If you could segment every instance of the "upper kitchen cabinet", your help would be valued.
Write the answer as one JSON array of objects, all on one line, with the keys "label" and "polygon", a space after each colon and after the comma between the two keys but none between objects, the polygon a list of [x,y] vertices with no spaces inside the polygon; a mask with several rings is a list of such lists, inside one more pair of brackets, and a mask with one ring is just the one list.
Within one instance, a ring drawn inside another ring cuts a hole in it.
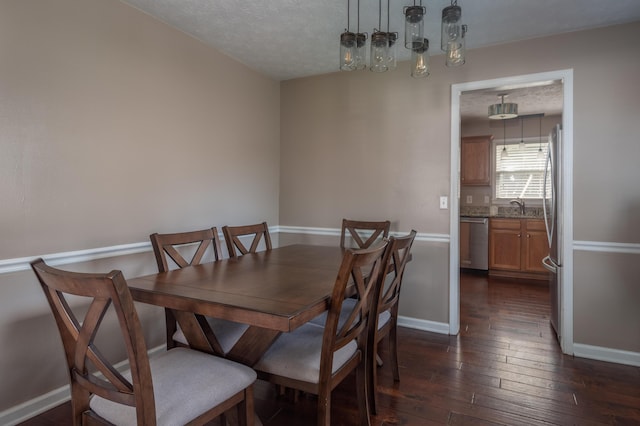
[{"label": "upper kitchen cabinet", "polygon": [[487,186],[490,185],[490,180],[491,176],[490,159],[492,135],[463,137],[461,141],[461,185]]}]

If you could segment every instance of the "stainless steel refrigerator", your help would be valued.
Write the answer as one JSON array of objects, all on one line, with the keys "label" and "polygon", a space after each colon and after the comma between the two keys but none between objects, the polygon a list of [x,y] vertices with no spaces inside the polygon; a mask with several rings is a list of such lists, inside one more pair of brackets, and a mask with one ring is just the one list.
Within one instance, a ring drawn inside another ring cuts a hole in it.
[{"label": "stainless steel refrigerator", "polygon": [[549,136],[549,144],[544,175],[544,189],[543,200],[544,206],[543,210],[549,246],[549,253],[542,261],[544,267],[550,272],[551,323],[560,341],[561,335],[561,294],[562,242],[559,237],[562,231],[562,169],[562,151],[560,147],[562,140],[561,124],[557,124],[552,130]]}]

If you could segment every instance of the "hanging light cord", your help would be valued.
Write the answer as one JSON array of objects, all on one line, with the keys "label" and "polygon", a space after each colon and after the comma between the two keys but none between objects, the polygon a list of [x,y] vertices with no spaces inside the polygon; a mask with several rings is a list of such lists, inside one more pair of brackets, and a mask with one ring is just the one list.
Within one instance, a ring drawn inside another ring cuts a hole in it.
[{"label": "hanging light cord", "polygon": [[542,123],[542,117],[539,117],[539,151],[543,151],[541,149],[541,138],[542,126],[541,121]]},{"label": "hanging light cord", "polygon": [[350,30],[350,0],[348,0],[347,5],[347,32],[351,31]]}]

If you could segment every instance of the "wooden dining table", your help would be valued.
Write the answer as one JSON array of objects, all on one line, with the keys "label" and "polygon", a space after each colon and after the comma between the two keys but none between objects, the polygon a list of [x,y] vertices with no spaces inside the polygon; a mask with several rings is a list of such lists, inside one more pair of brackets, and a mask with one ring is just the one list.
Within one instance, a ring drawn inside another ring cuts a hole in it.
[{"label": "wooden dining table", "polygon": [[[295,244],[266,251],[139,277],[127,281],[134,300],[171,309],[192,348],[226,357],[250,366],[254,365],[282,332],[290,332],[328,309],[331,294],[345,250],[339,247]],[[203,315],[243,323],[249,326],[240,339],[228,353],[224,354],[211,336],[199,325]]]}]

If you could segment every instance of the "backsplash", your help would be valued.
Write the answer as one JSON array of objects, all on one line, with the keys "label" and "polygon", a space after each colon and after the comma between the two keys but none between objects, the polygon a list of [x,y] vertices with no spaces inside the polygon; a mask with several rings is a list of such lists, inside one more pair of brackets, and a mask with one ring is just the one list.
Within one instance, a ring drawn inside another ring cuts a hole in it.
[{"label": "backsplash", "polygon": [[488,217],[490,215],[490,211],[489,206],[460,206],[460,216],[484,217]]},{"label": "backsplash", "polygon": [[497,217],[518,218],[522,217],[529,218],[543,218],[543,207],[526,207],[524,215],[521,214],[519,207],[512,207],[492,206],[492,209],[488,206],[460,206],[460,216],[481,217]]}]

